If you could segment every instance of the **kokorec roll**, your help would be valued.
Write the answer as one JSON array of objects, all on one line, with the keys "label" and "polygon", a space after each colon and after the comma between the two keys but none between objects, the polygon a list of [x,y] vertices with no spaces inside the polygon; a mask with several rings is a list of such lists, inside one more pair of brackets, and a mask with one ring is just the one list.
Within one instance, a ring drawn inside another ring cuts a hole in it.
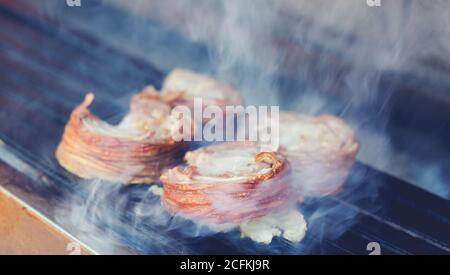
[{"label": "kokorec roll", "polygon": [[360,146],[351,127],[340,118],[330,115],[323,115],[315,117],[308,116],[295,113],[282,112],[280,115],[279,127],[280,137],[279,141],[280,147],[280,152],[285,155],[291,164],[294,179],[293,184],[296,190],[304,196],[321,196],[333,194],[339,192],[346,180]]},{"label": "kokorec roll", "polygon": [[198,221],[210,222],[218,224],[228,223],[237,224],[243,221],[263,216],[269,212],[285,205],[288,201],[289,192],[288,186],[290,171],[289,165],[283,156],[277,153],[259,152],[258,148],[254,143],[246,142],[227,142],[220,144],[207,146],[186,154],[185,159],[188,165],[176,167],[165,172],[161,177],[164,190],[162,200],[163,204],[170,213],[183,215]]},{"label": "kokorec roll", "polygon": [[144,91],[134,96],[131,101],[130,111],[119,125],[111,125],[103,121],[91,113],[88,108],[94,99],[94,94],[88,94],[81,105],[75,108],[65,128],[63,136],[56,152],[56,157],[61,166],[77,176],[87,179],[100,179],[115,182],[140,183],[150,183],[158,179],[164,169],[171,167],[177,164],[184,153],[185,145],[181,142],[175,142],[171,136],[171,131],[179,125],[170,115],[171,107],[161,100],[160,95],[151,87],[147,87]]}]

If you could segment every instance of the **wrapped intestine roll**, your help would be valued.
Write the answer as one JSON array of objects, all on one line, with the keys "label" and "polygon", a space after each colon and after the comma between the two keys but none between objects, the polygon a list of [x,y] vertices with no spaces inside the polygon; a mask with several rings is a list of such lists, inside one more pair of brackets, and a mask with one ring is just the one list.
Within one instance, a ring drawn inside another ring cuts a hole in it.
[{"label": "wrapped intestine roll", "polygon": [[289,193],[288,186],[290,171],[287,161],[278,153],[259,152],[258,148],[254,143],[246,142],[229,142],[220,144],[212,145],[187,153],[185,157],[187,166],[179,166],[166,171],[161,177],[164,190],[162,200],[163,204],[171,214],[178,214],[201,222],[219,224],[238,224],[244,221],[263,216],[272,211],[286,205],[289,201],[288,199]]},{"label": "wrapped intestine roll", "polygon": [[171,133],[174,127],[178,127],[178,121],[173,119],[170,115],[171,107],[162,101],[157,92],[152,87],[148,87],[132,98],[130,111],[119,125],[111,125],[103,121],[91,113],[88,108],[94,99],[94,94],[88,94],[81,105],[75,108],[65,128],[63,136],[56,152],[56,157],[61,166],[70,172],[82,178],[89,179],[101,179],[116,182],[139,183],[150,183],[158,179],[164,169],[177,165],[185,150],[183,143],[173,141]]},{"label": "wrapped intestine roll", "polygon": [[291,164],[293,175],[293,179],[292,183],[297,191],[304,196],[322,196],[332,194],[339,192],[345,182],[359,149],[359,144],[355,137],[353,130],[341,119],[331,115],[323,115],[316,117],[312,117],[295,113],[281,112],[279,119],[279,130],[280,136],[279,140],[280,148],[280,152],[285,155]]},{"label": "wrapped intestine roll", "polygon": [[183,105],[194,108],[194,98],[201,98],[203,102],[204,107],[215,105],[220,107],[240,105],[243,104],[242,98],[237,90],[233,86],[229,84],[206,75],[195,73],[186,69],[175,68],[166,78],[163,85],[162,94],[167,101],[174,105]]}]

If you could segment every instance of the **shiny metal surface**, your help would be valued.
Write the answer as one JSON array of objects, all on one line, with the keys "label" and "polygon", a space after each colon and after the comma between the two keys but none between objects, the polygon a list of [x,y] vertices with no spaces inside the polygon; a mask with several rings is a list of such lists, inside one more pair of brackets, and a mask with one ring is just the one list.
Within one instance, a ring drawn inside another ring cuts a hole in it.
[{"label": "shiny metal surface", "polygon": [[90,255],[95,253],[83,244],[39,212],[10,192],[3,186],[14,184],[14,180],[20,180],[14,173],[11,168],[0,164],[0,171],[0,206],[0,254],[17,255],[29,254],[38,255]]}]

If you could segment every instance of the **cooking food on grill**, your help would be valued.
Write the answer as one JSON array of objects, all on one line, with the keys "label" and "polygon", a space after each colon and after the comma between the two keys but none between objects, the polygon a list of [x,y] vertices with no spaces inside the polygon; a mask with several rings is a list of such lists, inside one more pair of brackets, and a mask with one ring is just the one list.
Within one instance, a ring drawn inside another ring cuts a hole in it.
[{"label": "cooking food on grill", "polygon": [[295,180],[293,183],[298,191],[307,196],[321,196],[339,192],[343,184],[344,184],[359,148],[359,144],[355,137],[353,130],[341,119],[331,115],[323,115],[316,117],[312,117],[294,113],[282,112],[280,115],[279,133],[280,131],[280,151],[286,155],[291,164]]},{"label": "cooking food on grill", "polygon": [[216,224],[237,224],[247,220],[263,216],[269,212],[288,203],[288,191],[289,166],[287,162],[280,154],[273,152],[259,152],[255,143],[245,142],[227,142],[201,148],[186,154],[185,159],[188,165],[176,167],[165,172],[161,177],[164,190],[162,200],[163,204],[170,213],[182,215],[200,221],[210,222]]},{"label": "cooking food on grill", "polygon": [[56,152],[56,157],[61,166],[79,177],[89,179],[97,178],[109,181],[135,183],[149,183],[157,180],[164,169],[176,165],[184,152],[184,145],[179,142],[174,142],[171,136],[172,127],[177,127],[177,121],[170,117],[170,107],[160,99],[160,97],[152,87],[148,87],[132,98],[130,111],[119,125],[110,125],[91,113],[88,108],[94,99],[94,94],[88,94],[81,105],[75,108],[66,127],[61,141]]},{"label": "cooking food on grill", "polygon": [[194,104],[194,98],[201,98],[203,102],[203,106],[214,105],[224,108],[224,106],[233,105],[242,105],[242,99],[238,91],[231,85],[208,76],[192,72],[186,69],[176,68],[166,78],[163,85],[162,94],[167,101],[174,105],[184,105],[193,108]]}]

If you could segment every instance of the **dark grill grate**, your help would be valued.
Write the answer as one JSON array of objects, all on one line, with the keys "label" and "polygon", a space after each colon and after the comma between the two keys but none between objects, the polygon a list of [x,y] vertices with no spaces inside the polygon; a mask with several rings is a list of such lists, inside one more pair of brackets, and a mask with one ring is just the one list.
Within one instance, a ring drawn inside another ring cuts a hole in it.
[{"label": "dark grill grate", "polygon": [[[49,204],[57,205],[62,197],[76,189],[81,189],[79,181],[61,169],[55,161],[53,154],[69,115],[75,105],[79,104],[87,91],[93,91],[98,96],[92,110],[103,118],[113,121],[126,111],[129,96],[148,83],[160,84],[164,74],[151,65],[136,59],[123,52],[98,41],[87,34],[59,27],[53,21],[31,16],[9,7],[0,5],[0,95],[0,137],[16,155],[42,173],[52,183],[22,186],[18,181],[18,187],[45,197]],[[191,238],[176,230],[165,232],[172,244],[152,243],[161,234],[161,229],[147,220],[139,220],[138,224],[125,208],[117,213],[115,226],[111,229],[109,224],[100,219],[96,224],[101,228],[110,230],[122,241],[142,253],[278,253],[301,254],[308,253],[367,254],[366,245],[373,241],[380,242],[383,254],[414,254],[427,253],[450,254],[450,219],[450,203],[357,162],[347,185],[350,191],[335,197],[309,201],[301,206],[305,214],[323,205],[334,210],[325,215],[321,223],[315,223],[309,228],[307,237],[301,245],[295,246],[277,239],[269,246],[257,245],[248,240],[240,240],[238,244],[228,241],[238,233],[218,234],[202,238]],[[135,202],[148,203],[149,207],[155,204],[154,198],[145,198],[145,186],[122,187],[120,195],[129,197],[130,205]],[[354,223],[349,230],[339,236],[332,236],[332,232],[338,225],[335,221],[342,221],[347,217],[354,217]],[[378,197],[355,199],[355,194],[365,194],[377,191]],[[114,202],[106,202],[104,207],[114,207]],[[133,227],[138,233],[128,231]],[[336,217],[341,213],[345,213],[344,217]]]}]

